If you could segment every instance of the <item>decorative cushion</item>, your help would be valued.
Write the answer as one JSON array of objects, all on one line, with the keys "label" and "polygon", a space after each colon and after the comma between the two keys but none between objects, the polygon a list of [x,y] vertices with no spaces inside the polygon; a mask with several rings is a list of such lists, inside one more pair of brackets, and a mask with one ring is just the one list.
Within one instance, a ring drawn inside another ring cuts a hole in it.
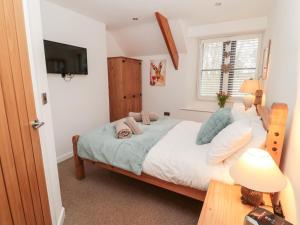
[{"label": "decorative cushion", "polygon": [[138,124],[133,117],[127,117],[124,121],[125,124],[131,129],[132,133],[137,135],[142,134],[142,131]]},{"label": "decorative cushion", "polygon": [[230,109],[226,108],[222,108],[224,109],[220,109],[211,116],[208,120],[208,121],[203,124],[197,136],[196,144],[200,145],[210,143],[211,141],[218,133],[232,122],[232,117]]},{"label": "decorative cushion", "polygon": [[211,142],[211,148],[208,152],[208,162],[212,164],[216,164],[221,162],[225,160],[233,154],[241,149],[249,143],[252,137],[252,129],[249,125],[249,124],[242,121],[236,121],[229,125],[218,133],[213,139]]}]

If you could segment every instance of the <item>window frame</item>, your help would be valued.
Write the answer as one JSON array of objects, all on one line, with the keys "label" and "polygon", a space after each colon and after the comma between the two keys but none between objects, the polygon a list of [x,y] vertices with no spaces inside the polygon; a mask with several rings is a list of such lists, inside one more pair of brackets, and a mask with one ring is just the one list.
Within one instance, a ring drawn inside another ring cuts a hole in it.
[{"label": "window frame", "polygon": [[[201,85],[203,58],[203,45],[206,43],[222,42],[231,41],[241,40],[245,39],[258,38],[259,40],[258,52],[256,65],[255,75],[255,79],[259,79],[261,71],[261,63],[263,39],[263,34],[261,33],[253,33],[253,34],[226,36],[224,36],[219,38],[199,39],[198,44],[199,57],[198,58],[197,80],[197,86],[196,91],[197,91],[196,95],[198,100],[213,101],[217,101],[216,96],[207,96],[201,95],[200,91]],[[240,100],[244,97],[242,96],[232,96],[229,100],[229,102],[233,102],[235,100]]]}]

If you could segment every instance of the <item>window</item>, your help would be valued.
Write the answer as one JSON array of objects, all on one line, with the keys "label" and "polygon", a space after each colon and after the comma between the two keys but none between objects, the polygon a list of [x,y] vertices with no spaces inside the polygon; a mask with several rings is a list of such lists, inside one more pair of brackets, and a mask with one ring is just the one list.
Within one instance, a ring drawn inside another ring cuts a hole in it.
[{"label": "window", "polygon": [[198,92],[199,96],[215,96],[217,92],[223,91],[230,94],[232,96],[242,96],[243,94],[239,92],[239,89],[244,80],[249,79],[257,79],[257,65],[260,47],[260,37],[256,36],[249,37],[232,37],[228,39],[216,40],[209,40],[201,42],[201,66]]}]

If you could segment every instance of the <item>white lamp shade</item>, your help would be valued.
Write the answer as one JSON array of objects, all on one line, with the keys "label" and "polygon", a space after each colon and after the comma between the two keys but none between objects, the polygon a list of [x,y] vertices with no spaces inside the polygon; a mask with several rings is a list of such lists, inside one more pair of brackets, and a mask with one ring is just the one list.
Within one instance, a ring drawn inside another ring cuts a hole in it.
[{"label": "white lamp shade", "polygon": [[231,167],[230,173],[235,182],[249,189],[256,191],[270,193],[278,192],[282,190],[286,186],[287,182],[285,177],[280,170],[268,152],[260,149],[251,148],[240,157],[236,164]]},{"label": "white lamp shade", "polygon": [[243,93],[255,94],[256,91],[260,89],[260,85],[259,80],[245,80],[242,84],[240,88],[240,92]]}]

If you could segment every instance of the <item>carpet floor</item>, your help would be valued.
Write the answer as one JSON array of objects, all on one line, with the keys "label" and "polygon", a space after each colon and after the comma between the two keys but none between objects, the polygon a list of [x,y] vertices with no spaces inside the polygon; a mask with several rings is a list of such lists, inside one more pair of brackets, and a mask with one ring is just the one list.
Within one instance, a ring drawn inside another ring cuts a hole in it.
[{"label": "carpet floor", "polygon": [[200,202],[191,199],[163,189],[111,172],[86,164],[86,178],[80,181],[75,179],[73,161],[70,159],[59,164],[59,174],[63,205],[65,208],[65,221],[64,225],[196,225],[199,217],[202,205]]}]

